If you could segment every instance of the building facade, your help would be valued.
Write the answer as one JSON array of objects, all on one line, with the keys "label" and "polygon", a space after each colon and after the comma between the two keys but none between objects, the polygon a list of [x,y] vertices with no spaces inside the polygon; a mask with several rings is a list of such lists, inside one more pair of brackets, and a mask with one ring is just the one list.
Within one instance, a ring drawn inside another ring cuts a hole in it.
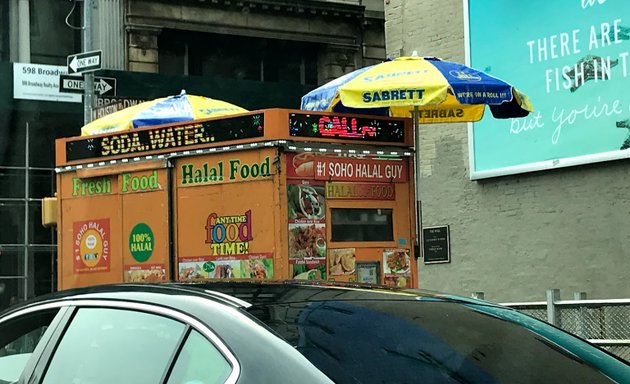
[{"label": "building facade", "polygon": [[[116,97],[152,99],[185,91],[231,102],[251,110],[273,107],[298,108],[301,96],[322,82],[359,67],[381,61],[385,58],[383,3],[379,0],[300,0],[291,2],[268,0],[225,1],[184,0],[177,2],[162,0],[63,0],[10,0],[0,2],[0,217],[0,310],[11,303],[56,290],[56,229],[41,226],[41,198],[54,195],[54,140],[59,137],[78,136],[83,122],[83,108],[80,98],[69,101],[57,101],[58,78],[46,78],[43,85],[29,76],[41,69],[62,70],[69,55],[83,51],[83,4],[92,4],[92,48],[103,51],[103,69],[95,75],[117,79]],[[15,91],[28,82],[45,89],[46,97],[30,97],[27,92]]]},{"label": "building facade", "polygon": [[[474,168],[483,156],[495,156],[496,161],[515,156],[510,152],[535,155],[524,139],[514,146],[497,134],[488,142],[483,153],[479,142],[482,129],[491,128],[476,122],[469,131],[467,124],[436,124],[419,127],[420,195],[422,200],[422,227],[449,226],[451,263],[419,264],[419,287],[468,295],[480,291],[491,301],[513,301],[544,300],[545,290],[558,287],[568,299],[572,292],[586,292],[589,298],[624,298],[630,296],[630,286],[626,283],[630,269],[630,235],[624,228],[630,223],[630,201],[624,197],[629,190],[630,163],[623,159],[601,162],[599,154],[574,156],[570,159],[576,165],[564,167],[565,157],[541,157],[537,163],[538,170],[510,172],[475,179]],[[628,89],[623,65],[626,56],[623,15],[611,7],[628,7],[628,5],[573,1],[571,5],[562,3],[563,11],[583,15],[567,21],[566,17],[557,17],[557,5],[538,1],[528,3],[505,2],[492,5],[476,0],[385,0],[385,40],[389,56],[410,55],[415,49],[420,55],[436,56],[450,61],[477,63],[488,62],[479,68],[497,74],[503,61],[523,62],[522,71],[503,78],[531,96],[536,111],[527,127],[504,123],[511,138],[536,135],[543,137],[536,143],[540,148],[555,139],[551,128],[559,124],[546,116],[565,109],[568,113],[570,98],[585,97],[588,89],[595,90],[595,102],[602,103],[612,89],[597,92],[596,87],[612,86],[612,82],[581,80],[582,89],[545,89],[545,74],[557,66],[562,70],[562,62],[575,63],[579,72],[583,70],[578,59],[588,54],[611,58],[615,79]],[[574,149],[594,140],[587,129],[594,129],[604,135],[604,124],[613,124],[609,132],[619,136],[618,150],[626,132],[620,132],[618,123],[603,121],[601,127],[595,123],[607,116],[579,114],[585,104],[577,104],[573,118],[575,122],[567,120],[562,134],[568,137],[580,124],[591,124],[571,144]],[[542,33],[526,33],[555,26],[566,38],[580,36],[561,54],[551,50],[552,32],[545,48]],[[519,19],[501,19],[502,14],[508,14],[507,6],[519,10]],[[607,13],[609,19],[586,21],[585,15]],[[503,30],[495,34],[474,33],[495,26]],[[549,60],[532,76],[528,75],[539,60]],[[619,52],[608,54],[600,45],[608,43]],[[613,146],[606,153],[622,158]],[[495,21],[481,23],[485,13]],[[569,24],[560,26],[555,21],[564,19]],[[568,78],[573,64],[566,64]],[[563,142],[556,140],[554,149],[557,150]],[[550,95],[562,101],[554,105]],[[621,108],[617,120],[625,118]]]}]

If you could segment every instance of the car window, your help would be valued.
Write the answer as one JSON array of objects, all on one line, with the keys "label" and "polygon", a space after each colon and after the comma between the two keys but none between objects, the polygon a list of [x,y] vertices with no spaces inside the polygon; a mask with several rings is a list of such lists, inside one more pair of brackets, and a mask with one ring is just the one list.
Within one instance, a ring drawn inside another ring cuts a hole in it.
[{"label": "car window", "polygon": [[[465,383],[537,383],[541,382],[568,383],[610,383],[611,381],[598,370],[531,330],[519,325],[456,303],[407,301],[362,301],[348,302],[331,300],[318,302],[251,306],[248,310],[282,336],[336,383],[392,383],[415,382]],[[582,342],[581,349],[594,348]]]},{"label": "car window", "polygon": [[43,384],[73,383],[78,384],[104,384],[119,383],[150,384],[159,383],[164,375],[182,337],[186,328],[183,323],[162,316],[131,310],[96,308],[81,308],[77,312],[63,335],[44,376]]},{"label": "car window", "polygon": [[23,371],[31,355],[37,346],[51,323],[59,311],[57,308],[51,310],[37,311],[12,318],[4,322],[0,323],[0,384],[17,382]]},{"label": "car window", "polygon": [[204,337],[198,332],[193,330],[188,337],[181,351],[178,356],[174,367],[168,379],[168,384],[205,384],[224,383],[232,371],[231,365],[212,343]]}]

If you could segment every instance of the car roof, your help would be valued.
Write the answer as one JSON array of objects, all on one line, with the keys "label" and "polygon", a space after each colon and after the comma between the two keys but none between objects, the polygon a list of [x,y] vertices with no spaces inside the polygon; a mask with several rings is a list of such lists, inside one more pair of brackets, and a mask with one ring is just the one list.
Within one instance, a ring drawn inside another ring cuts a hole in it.
[{"label": "car roof", "polygon": [[444,301],[497,306],[499,304],[464,297],[449,295],[424,290],[400,288],[387,286],[355,283],[296,280],[274,281],[264,281],[248,280],[246,281],[210,281],[179,283],[171,283],[173,285],[184,288],[200,289],[206,291],[221,292],[243,300],[253,305],[278,304],[335,300],[336,301],[385,300],[391,301],[398,300],[421,300]]},{"label": "car roof", "polygon": [[63,290],[40,296],[5,310],[2,314],[10,313],[17,308],[22,308],[47,302],[55,302],[67,300],[124,300],[142,302],[149,302],[153,304],[174,304],[173,296],[195,296],[234,307],[246,308],[253,305],[276,304],[333,300],[338,301],[379,300],[422,300],[454,302],[493,306],[500,305],[480,300],[414,289],[404,289],[377,285],[334,282],[321,282],[294,280],[278,281],[232,280],[198,281],[196,282],[130,283],[99,285]]}]

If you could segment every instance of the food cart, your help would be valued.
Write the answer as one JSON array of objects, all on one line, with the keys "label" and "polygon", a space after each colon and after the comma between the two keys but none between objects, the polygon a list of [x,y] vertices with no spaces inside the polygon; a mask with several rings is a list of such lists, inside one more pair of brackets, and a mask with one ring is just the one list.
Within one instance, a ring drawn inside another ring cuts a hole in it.
[{"label": "food cart", "polygon": [[416,239],[413,156],[413,139],[410,119],[311,112],[282,109],[268,109],[228,117],[172,124],[92,136],[63,138],[56,141],[57,191],[53,205],[44,204],[44,217],[56,209],[58,217],[45,219],[56,223],[58,234],[58,289],[116,282],[179,281],[218,279],[301,279],[367,282],[412,287],[417,287],[417,272],[414,246]]}]

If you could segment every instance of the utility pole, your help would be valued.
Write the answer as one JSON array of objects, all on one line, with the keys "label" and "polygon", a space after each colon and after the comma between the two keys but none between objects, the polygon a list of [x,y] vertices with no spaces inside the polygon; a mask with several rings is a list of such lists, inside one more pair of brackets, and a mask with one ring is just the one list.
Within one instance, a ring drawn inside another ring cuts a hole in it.
[{"label": "utility pole", "polygon": [[[91,114],[94,104],[94,72],[86,72],[84,75],[84,124],[91,122],[92,118]],[[88,52],[92,50],[92,0],[83,0],[83,52]]]},{"label": "utility pole", "polygon": [[[30,6],[28,0],[18,0],[16,4],[17,4],[17,27],[17,47],[13,47],[18,54],[17,61],[23,63],[31,63],[30,33]],[[10,20],[14,23],[14,18]]]}]

